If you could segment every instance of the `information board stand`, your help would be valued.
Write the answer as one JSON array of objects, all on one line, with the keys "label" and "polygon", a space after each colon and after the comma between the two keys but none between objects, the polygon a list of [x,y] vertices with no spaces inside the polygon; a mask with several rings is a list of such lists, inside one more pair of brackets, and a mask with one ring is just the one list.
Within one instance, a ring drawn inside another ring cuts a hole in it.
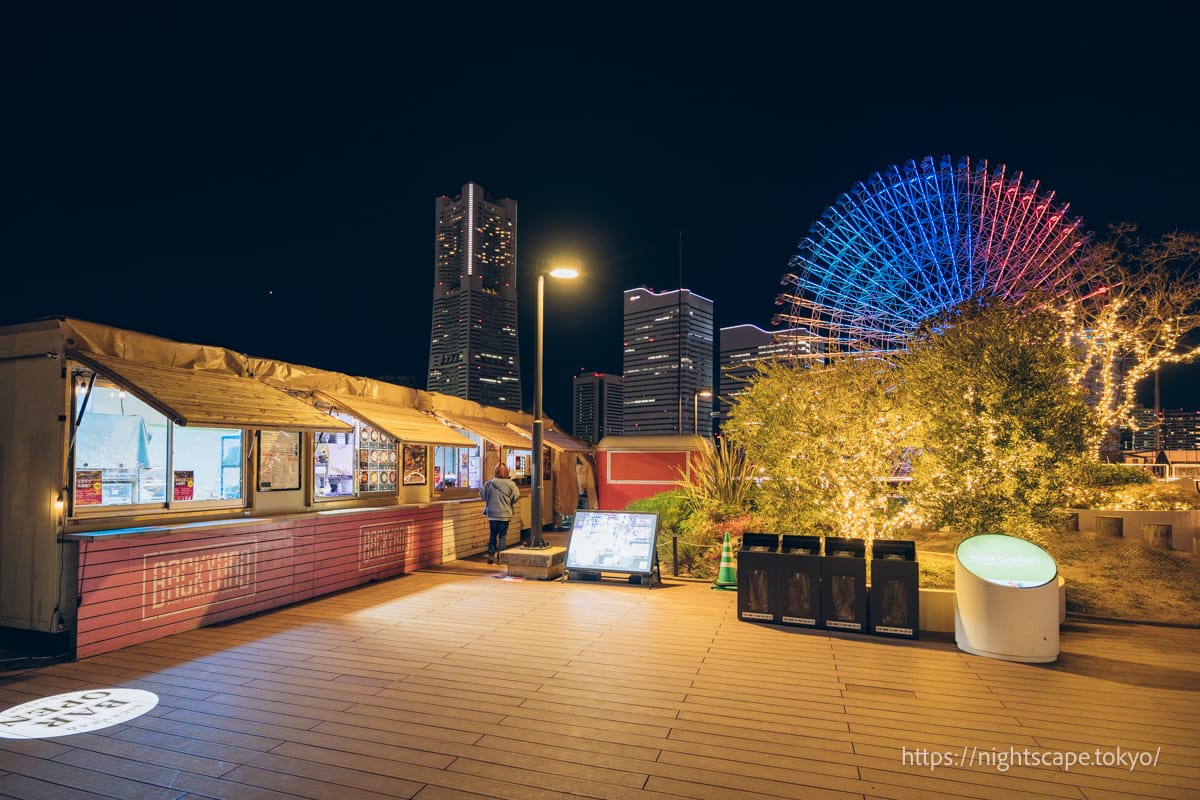
[{"label": "information board stand", "polygon": [[657,554],[658,517],[656,513],[578,510],[573,521],[565,566],[564,581],[599,581],[604,573],[625,574],[629,583],[640,583],[652,589],[655,573],[661,578]]},{"label": "information board stand", "polygon": [[956,548],[955,581],[955,641],[958,648],[972,654],[1016,662],[1045,663],[1056,661],[1059,655],[1059,606],[1057,564],[1051,555],[1033,543],[1014,537],[998,534],[981,534],[964,539]]}]

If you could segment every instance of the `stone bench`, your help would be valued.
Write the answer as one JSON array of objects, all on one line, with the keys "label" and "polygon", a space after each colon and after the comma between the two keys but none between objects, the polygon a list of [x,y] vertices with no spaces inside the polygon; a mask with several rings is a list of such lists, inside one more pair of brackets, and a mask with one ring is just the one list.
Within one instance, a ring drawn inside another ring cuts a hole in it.
[{"label": "stone bench", "polygon": [[500,552],[498,562],[507,565],[507,574],[512,577],[534,578],[545,581],[563,576],[567,549],[564,547],[529,548],[515,547]]}]

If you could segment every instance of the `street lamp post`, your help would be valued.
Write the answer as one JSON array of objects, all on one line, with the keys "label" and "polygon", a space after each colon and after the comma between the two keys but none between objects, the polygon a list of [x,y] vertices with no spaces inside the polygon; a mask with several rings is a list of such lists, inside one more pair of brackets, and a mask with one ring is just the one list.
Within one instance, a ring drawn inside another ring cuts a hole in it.
[{"label": "street lamp post", "polygon": [[533,415],[530,500],[531,504],[531,530],[527,547],[540,549],[549,546],[544,540],[542,531],[543,433],[542,405],[543,401],[543,343],[544,287],[546,275],[562,279],[572,279],[579,276],[578,265],[554,267],[548,273],[539,269],[537,280],[535,330],[534,396]]},{"label": "street lamp post", "polygon": [[694,434],[698,435],[698,402],[699,398],[703,397],[707,399],[713,397],[713,391],[705,389],[697,392],[694,395],[694,413],[693,424]]}]

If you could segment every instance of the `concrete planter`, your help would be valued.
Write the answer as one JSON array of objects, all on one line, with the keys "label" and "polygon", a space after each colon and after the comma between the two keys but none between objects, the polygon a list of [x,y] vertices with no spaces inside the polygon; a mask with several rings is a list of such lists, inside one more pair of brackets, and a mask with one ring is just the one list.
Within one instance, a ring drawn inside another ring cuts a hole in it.
[{"label": "concrete planter", "polygon": [[946,633],[953,633],[955,624],[955,595],[953,589],[932,589],[920,588],[919,593],[919,630],[924,631]]},{"label": "concrete planter", "polygon": [[[1105,510],[1070,510],[1077,515],[1079,530],[1143,540],[1148,532],[1154,545],[1168,549],[1194,552],[1193,541],[1200,532],[1200,510],[1173,511]],[[1169,537],[1166,529],[1160,526],[1170,526]]]}]

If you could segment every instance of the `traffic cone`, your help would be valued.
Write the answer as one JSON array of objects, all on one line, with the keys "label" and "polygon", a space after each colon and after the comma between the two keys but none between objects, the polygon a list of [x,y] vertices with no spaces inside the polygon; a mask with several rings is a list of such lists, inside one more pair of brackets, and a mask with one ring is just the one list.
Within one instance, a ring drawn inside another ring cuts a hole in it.
[{"label": "traffic cone", "polygon": [[717,580],[712,584],[711,588],[725,590],[737,588],[737,580],[729,533],[725,532]]}]

